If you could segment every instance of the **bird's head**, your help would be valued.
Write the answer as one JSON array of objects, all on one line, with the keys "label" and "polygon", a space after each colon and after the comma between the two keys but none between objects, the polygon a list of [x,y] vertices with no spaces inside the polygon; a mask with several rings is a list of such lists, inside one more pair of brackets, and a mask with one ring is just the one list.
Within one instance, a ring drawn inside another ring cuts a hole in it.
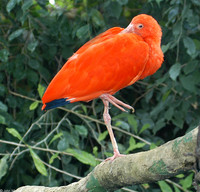
[{"label": "bird's head", "polygon": [[158,23],[152,16],[144,14],[140,14],[132,19],[131,23],[124,29],[123,33],[135,33],[145,39],[149,37],[152,38],[156,38],[160,40],[162,35],[162,33],[160,25]]}]

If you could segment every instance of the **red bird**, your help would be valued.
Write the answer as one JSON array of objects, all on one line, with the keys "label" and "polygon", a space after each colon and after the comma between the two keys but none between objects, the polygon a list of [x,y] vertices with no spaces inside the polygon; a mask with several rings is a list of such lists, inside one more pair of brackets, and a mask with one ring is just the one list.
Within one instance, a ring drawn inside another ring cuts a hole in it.
[{"label": "red bird", "polygon": [[114,94],[121,89],[125,87],[133,84],[137,81],[155,73],[160,68],[163,61],[163,54],[161,48],[161,40],[162,32],[160,26],[154,18],[144,13],[133,18],[131,22],[126,28],[114,27],[102,33],[82,46],[77,52],[72,55],[53,79],[46,90],[42,98],[43,104],[42,110],[46,110],[65,105],[66,104],[81,101],[89,101],[97,98],[101,98],[104,104],[104,110],[103,117],[111,139],[114,153],[113,157],[108,158],[112,160],[121,155],[118,150],[118,147],[111,126],[111,118],[109,114],[109,103],[110,103],[122,110],[125,111],[123,107],[134,110],[132,106],[126,104],[112,96]]}]

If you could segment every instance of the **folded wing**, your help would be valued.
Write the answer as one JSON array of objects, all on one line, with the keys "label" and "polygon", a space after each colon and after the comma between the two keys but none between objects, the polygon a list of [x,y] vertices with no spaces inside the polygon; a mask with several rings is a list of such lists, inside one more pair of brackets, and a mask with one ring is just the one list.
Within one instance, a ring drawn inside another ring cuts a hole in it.
[{"label": "folded wing", "polygon": [[[149,47],[147,43],[145,43],[141,37],[132,33],[125,33],[121,34],[122,28],[113,28],[101,34],[81,47],[65,64],[53,79],[49,85],[42,99],[44,104],[59,100],[59,105],[64,105],[65,102],[88,101],[96,98],[105,93],[113,94],[119,90],[137,81],[140,77],[144,69],[149,57]],[[45,108],[45,104],[43,108]]]}]

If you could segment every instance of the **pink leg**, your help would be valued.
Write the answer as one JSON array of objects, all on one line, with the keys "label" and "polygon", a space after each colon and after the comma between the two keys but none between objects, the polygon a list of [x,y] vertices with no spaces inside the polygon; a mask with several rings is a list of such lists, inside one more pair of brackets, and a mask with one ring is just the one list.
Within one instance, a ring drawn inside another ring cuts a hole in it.
[{"label": "pink leg", "polygon": [[121,105],[129,109],[132,109],[134,112],[134,108],[124,103],[112,96],[108,94],[104,94],[100,96],[104,104],[104,111],[103,115],[104,121],[108,130],[110,137],[113,148],[114,154],[113,156],[105,160],[111,160],[111,161],[118,157],[123,156],[125,155],[121,155],[118,149],[118,146],[114,136],[113,131],[111,125],[111,118],[109,114],[109,102],[111,103],[123,111],[125,111],[124,108],[118,105]]},{"label": "pink leg", "polygon": [[[117,99],[113,96],[109,94],[103,94],[99,97],[102,99],[105,99],[106,100],[118,108],[122,111],[126,111],[123,107],[127,108],[127,109],[131,109],[133,113],[135,111],[133,107],[129,105],[124,103],[121,101]],[[120,106],[124,106],[122,107]]]}]

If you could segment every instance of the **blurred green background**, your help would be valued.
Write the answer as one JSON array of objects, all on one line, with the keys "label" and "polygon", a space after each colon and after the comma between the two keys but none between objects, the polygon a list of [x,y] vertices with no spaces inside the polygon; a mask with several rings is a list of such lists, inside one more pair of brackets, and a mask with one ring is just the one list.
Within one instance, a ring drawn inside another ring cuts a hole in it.
[{"label": "blurred green background", "polygon": [[[124,154],[146,151],[184,134],[197,126],[200,120],[200,112],[199,108],[200,100],[200,0],[73,0],[57,0],[49,2],[48,0],[1,0],[0,5],[0,133],[0,189],[15,189],[23,185],[61,186],[74,182],[81,177],[85,176],[103,159],[112,154],[112,148],[106,128],[102,122],[103,104],[98,99],[88,103],[80,102],[68,105],[61,109],[56,109],[43,113],[41,109],[41,97],[49,82],[71,55],[84,43],[98,34],[114,26],[126,27],[134,16],[143,13],[152,15],[159,23],[163,29],[162,48],[165,55],[165,61],[157,73],[118,92],[116,97],[133,106],[136,110],[135,114],[121,112],[116,108],[112,107],[110,111],[113,118],[112,124],[116,127],[114,131],[118,143],[120,152]],[[191,171],[165,181],[128,187],[130,191],[177,191],[194,191],[192,184],[193,172]],[[127,187],[118,191],[127,191]]]}]

